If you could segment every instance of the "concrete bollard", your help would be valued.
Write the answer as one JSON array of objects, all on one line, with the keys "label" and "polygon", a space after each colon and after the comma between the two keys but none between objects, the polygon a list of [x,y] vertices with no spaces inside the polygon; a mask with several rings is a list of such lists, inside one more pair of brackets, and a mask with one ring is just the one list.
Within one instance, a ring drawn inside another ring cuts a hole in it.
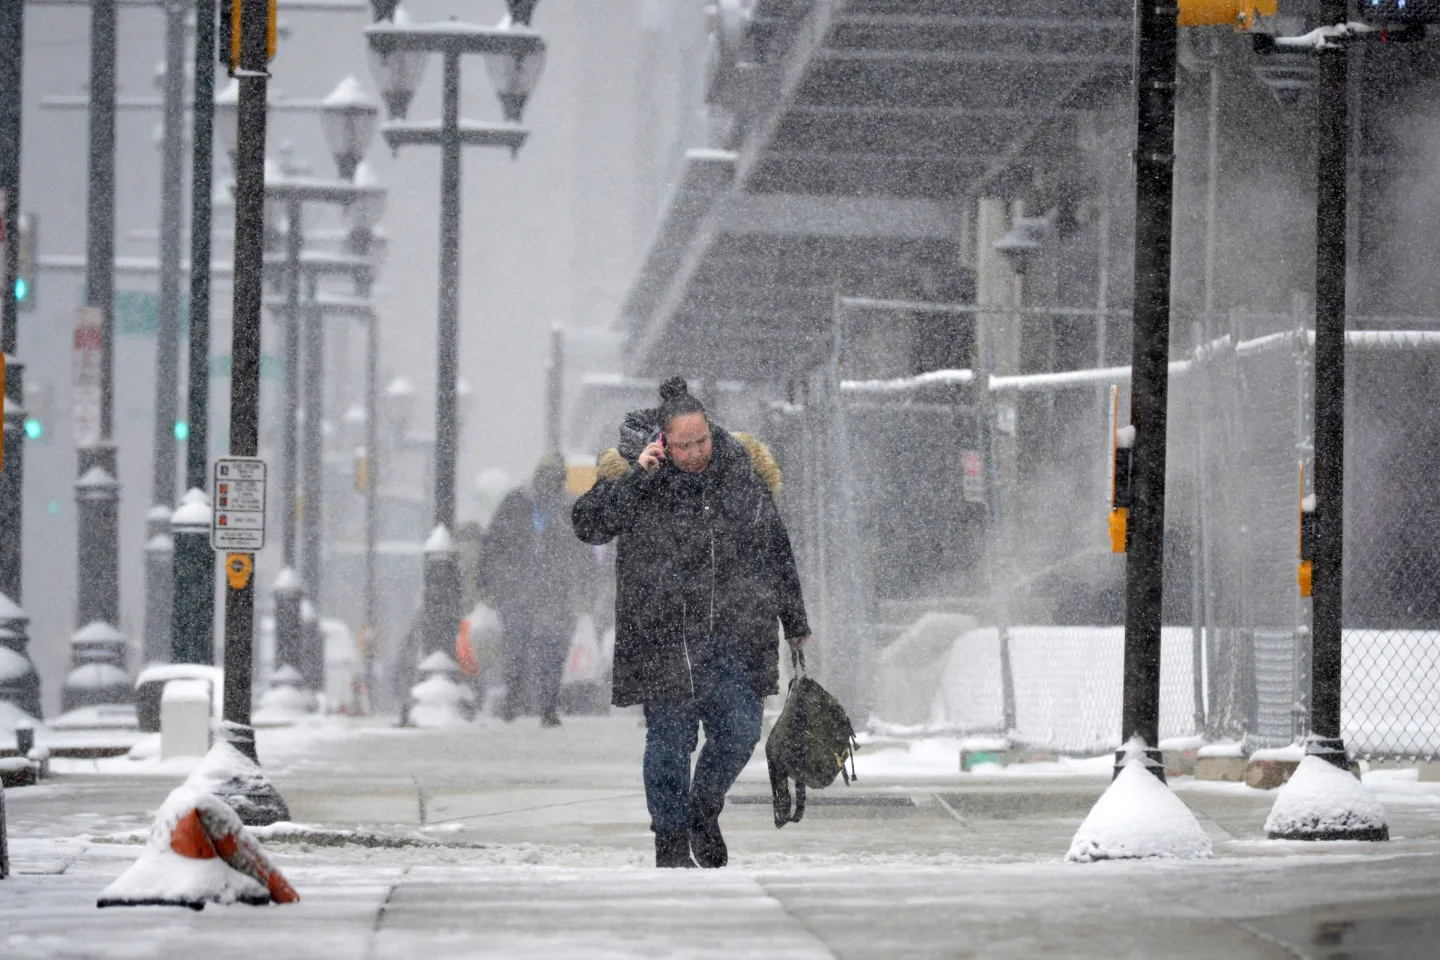
[{"label": "concrete bollard", "polygon": [[202,680],[172,680],[167,682],[161,700],[161,760],[177,756],[204,756],[210,748],[210,720],[212,695],[209,684]]}]

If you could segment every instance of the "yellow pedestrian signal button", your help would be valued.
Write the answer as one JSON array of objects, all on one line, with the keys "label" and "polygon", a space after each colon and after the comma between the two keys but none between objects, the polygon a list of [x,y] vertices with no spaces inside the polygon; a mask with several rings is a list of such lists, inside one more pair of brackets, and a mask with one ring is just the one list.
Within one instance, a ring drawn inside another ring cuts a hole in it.
[{"label": "yellow pedestrian signal button", "polygon": [[226,565],[226,571],[229,584],[232,589],[238,590],[243,589],[248,585],[253,568],[253,559],[250,554],[238,553],[227,554]]}]

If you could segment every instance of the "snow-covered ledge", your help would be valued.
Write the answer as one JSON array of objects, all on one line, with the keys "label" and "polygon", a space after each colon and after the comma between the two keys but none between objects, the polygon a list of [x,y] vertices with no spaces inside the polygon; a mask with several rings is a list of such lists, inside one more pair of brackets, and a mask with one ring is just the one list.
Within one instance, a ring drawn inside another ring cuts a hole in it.
[{"label": "snow-covered ledge", "polygon": [[1266,834],[1271,839],[1384,841],[1389,839],[1383,806],[1368,788],[1350,772],[1316,752],[1303,757],[1294,773],[1278,791],[1275,803],[1265,825]]},{"label": "snow-covered ledge", "polygon": [[1204,859],[1214,855],[1211,842],[1191,810],[1146,765],[1146,744],[1136,737],[1126,745],[1122,768],[1080,827],[1066,856],[1067,861],[1085,863],[1103,860],[1164,858],[1169,859]]}]

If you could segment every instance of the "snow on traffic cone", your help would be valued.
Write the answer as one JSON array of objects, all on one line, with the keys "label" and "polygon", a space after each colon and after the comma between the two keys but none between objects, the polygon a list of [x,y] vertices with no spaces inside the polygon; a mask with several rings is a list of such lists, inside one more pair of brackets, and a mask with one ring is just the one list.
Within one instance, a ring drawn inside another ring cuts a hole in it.
[{"label": "snow on traffic cone", "polygon": [[96,903],[98,907],[155,905],[184,906],[200,911],[207,903],[230,904],[238,902],[255,905],[296,902],[299,896],[271,862],[231,807],[217,796],[183,785],[172,792],[159,809],[146,847],[134,864],[101,892]]},{"label": "snow on traffic cone", "polygon": [[179,820],[171,834],[170,849],[180,856],[195,859],[215,859],[218,855],[214,844],[202,825],[196,810],[192,809]]}]

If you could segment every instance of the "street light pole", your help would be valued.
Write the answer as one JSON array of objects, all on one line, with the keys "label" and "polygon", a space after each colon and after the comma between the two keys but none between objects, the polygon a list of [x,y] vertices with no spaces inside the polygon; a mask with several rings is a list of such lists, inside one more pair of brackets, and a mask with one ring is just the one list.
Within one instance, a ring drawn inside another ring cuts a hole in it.
[{"label": "street light pole", "polygon": [[175,495],[177,451],[176,418],[178,398],[181,285],[185,127],[184,104],[185,94],[184,55],[186,0],[164,0],[165,38],[163,137],[161,175],[160,264],[156,358],[152,493],[146,549],[145,596],[145,653],[147,662],[162,662],[170,658],[173,599],[173,543],[169,536],[169,522]]},{"label": "street light pole", "polygon": [[91,6],[90,96],[85,304],[101,312],[99,440],[80,447],[77,493],[79,507],[77,628],[96,620],[113,625],[119,620],[118,559],[118,504],[117,459],[113,436],[113,309],[114,289],[116,0],[94,0]]},{"label": "street light pole", "polygon": [[[306,596],[319,616],[323,572],[322,541],[324,437],[323,432],[324,404],[324,315],[316,303],[318,293],[316,276],[312,275],[307,280],[308,290],[307,304],[301,309],[304,319],[301,363],[304,369],[302,480],[303,509],[300,516],[303,545],[301,576]],[[306,637],[303,646],[305,652],[298,667],[308,687],[315,690],[324,690],[324,663],[323,644],[317,644],[314,637]]]},{"label": "street light pole", "polygon": [[[23,444],[23,366],[18,360],[18,306],[14,282],[18,269],[19,244],[16,237],[5,244],[4,276],[8,278],[0,295],[0,350],[6,357],[4,436],[6,464],[0,475],[0,594],[20,603],[22,590]],[[3,220],[10,231],[17,231],[20,214],[20,190],[24,24],[24,3],[0,3],[0,190],[4,190]]]},{"label": "street light pole", "polygon": [[298,567],[297,546],[297,526],[299,461],[298,422],[300,395],[300,353],[301,349],[300,308],[300,256],[303,243],[302,221],[303,205],[298,197],[292,196],[286,202],[286,247],[285,254],[286,284],[284,354],[284,380],[282,422],[282,547],[283,569],[275,595],[276,641],[275,668],[288,665],[300,671],[304,644],[302,615],[303,591],[291,587]]},{"label": "street light pole", "polygon": [[[391,122],[382,131],[393,151],[403,145],[438,145],[442,153],[439,288],[433,528],[424,548],[424,647],[426,651],[444,650],[452,643],[461,615],[458,561],[452,539],[455,517],[455,468],[458,443],[457,398],[460,207],[460,150],[462,146],[503,146],[517,153],[529,134],[515,124],[544,64],[545,43],[529,29],[515,29],[509,21],[494,29],[454,22],[418,27],[407,24],[397,8],[390,23],[378,23],[367,29],[380,89],[393,115],[403,113],[411,98],[420,72],[411,56],[421,52],[441,53],[443,60],[443,113],[440,125]],[[484,55],[508,122],[504,124],[461,123],[459,115],[460,57],[470,52]],[[511,3],[512,12],[524,8],[517,20],[526,25],[532,3]]]},{"label": "street light pole", "polygon": [[455,511],[455,471],[457,454],[456,391],[458,356],[458,326],[461,146],[459,136],[460,57],[456,51],[444,55],[440,203],[440,226],[439,303],[437,323],[437,377],[436,384],[433,523],[435,532],[426,547],[424,572],[426,623],[426,650],[445,650],[452,642],[461,613],[460,609],[458,557],[453,546]]},{"label": "street light pole", "polygon": [[[209,449],[208,445],[210,334],[210,270],[200,265],[209,265],[211,255],[215,46],[215,0],[196,0],[191,222],[191,262],[189,308],[187,421],[185,489],[205,492],[208,488]],[[177,662],[214,663],[214,553],[208,541],[208,532],[174,531],[174,546],[172,636],[172,659]]]},{"label": "street light pole", "polygon": [[[365,476],[364,639],[364,672],[366,693],[373,705],[375,685],[375,664],[379,645],[376,569],[376,554],[378,543],[379,434],[378,427],[378,314],[372,313],[366,324],[365,397]],[[357,232],[356,253],[365,256],[369,254],[372,236],[369,231]],[[360,283],[364,286],[356,292],[368,297],[370,290],[370,278],[367,274]]]}]

